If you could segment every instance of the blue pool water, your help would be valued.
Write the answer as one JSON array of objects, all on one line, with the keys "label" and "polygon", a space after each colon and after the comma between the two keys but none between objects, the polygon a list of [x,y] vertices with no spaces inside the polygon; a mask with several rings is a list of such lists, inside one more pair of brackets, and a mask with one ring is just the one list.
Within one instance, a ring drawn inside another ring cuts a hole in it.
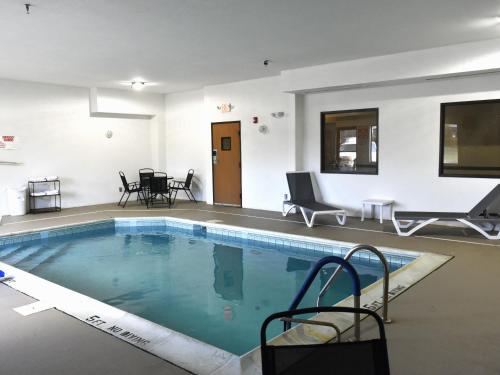
[{"label": "blue pool water", "polygon": [[[259,331],[262,321],[272,313],[286,309],[301,286],[312,264],[325,255],[311,250],[295,248],[277,248],[262,244],[258,245],[242,239],[222,239],[202,233],[164,226],[136,228],[108,226],[107,227],[68,235],[50,237],[0,246],[0,260],[53,282],[238,355],[244,354],[259,344]],[[376,261],[353,260],[353,264],[359,273],[363,287],[372,283],[382,276],[382,265]],[[350,278],[344,273],[325,299],[325,303],[333,304],[351,294]],[[334,270],[333,264],[322,272],[300,306],[313,306],[320,289]],[[278,334],[282,327],[277,324],[271,328],[270,334]],[[390,263],[393,270],[401,266],[401,262]]]}]

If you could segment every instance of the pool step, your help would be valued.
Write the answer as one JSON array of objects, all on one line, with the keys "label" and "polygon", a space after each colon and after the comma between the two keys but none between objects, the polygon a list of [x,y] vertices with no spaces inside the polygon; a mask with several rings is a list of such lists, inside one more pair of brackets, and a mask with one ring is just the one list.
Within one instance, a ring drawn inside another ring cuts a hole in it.
[{"label": "pool step", "polygon": [[45,252],[44,254],[36,259],[36,262],[31,262],[33,263],[29,265],[24,268],[30,273],[39,272],[41,268],[52,263],[56,259],[66,254],[66,253],[73,245],[70,243],[69,243],[53,248],[54,250]]},{"label": "pool step", "polygon": [[25,244],[23,245],[18,245],[18,246],[15,250],[11,251],[7,254],[0,256],[0,261],[4,262],[8,264],[12,265],[20,259],[22,259],[25,255],[37,250],[39,248],[30,244]]},{"label": "pool step", "polygon": [[37,246],[33,246],[25,251],[21,253],[20,253],[16,256],[9,259],[9,263],[13,266],[23,269],[24,269],[23,264],[30,261],[30,260],[35,258],[45,251],[50,249],[50,247],[46,245],[39,245]]},{"label": "pool step", "polygon": [[58,247],[54,249],[57,251],[52,251],[41,258],[38,259],[38,263],[34,265],[33,264],[29,270],[27,271],[32,273],[36,271],[40,271],[41,268],[49,264],[50,264],[56,259],[66,254],[67,251],[73,247],[73,244],[69,243],[68,243]]},{"label": "pool step", "polygon": [[22,245],[17,244],[16,245],[12,245],[7,247],[2,248],[0,251],[0,261],[4,261],[5,260],[15,252],[18,251],[21,246]]}]

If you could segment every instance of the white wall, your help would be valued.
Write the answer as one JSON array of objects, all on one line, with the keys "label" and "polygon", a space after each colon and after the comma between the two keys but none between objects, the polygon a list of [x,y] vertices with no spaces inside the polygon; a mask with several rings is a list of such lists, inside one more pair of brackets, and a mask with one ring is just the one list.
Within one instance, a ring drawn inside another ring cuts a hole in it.
[{"label": "white wall", "polygon": [[[267,78],[206,87],[201,91],[168,95],[166,96],[167,156],[167,170],[176,175],[194,167],[204,193],[200,194],[209,203],[213,203],[211,152],[211,122],[241,121],[242,179],[242,207],[257,208],[271,210],[280,210],[283,194],[287,191],[285,175],[289,165],[289,95],[279,91],[279,77]],[[216,107],[223,103],[231,103],[235,108],[229,113],[221,113]],[[285,117],[280,119],[272,118],[271,112],[285,111]],[[267,125],[269,130],[266,134],[259,133],[258,128],[261,124]],[[252,124],[252,116],[258,116],[259,125]]]},{"label": "white wall", "polygon": [[[93,118],[89,117],[89,89],[5,80],[0,80],[0,135],[15,135],[21,138],[20,149],[12,151],[0,151],[0,160],[6,160],[23,162],[23,166],[0,166],[0,192],[5,187],[26,184],[29,176],[59,175],[61,179],[62,201],[64,207],[116,202],[120,196],[118,189],[121,184],[118,175],[118,170],[123,170],[131,180],[137,180],[137,169],[153,165],[151,121],[123,119]],[[160,120],[155,123],[154,131],[160,131],[163,124],[163,95],[155,95],[152,105],[156,107]],[[110,140],[105,137],[106,130],[112,130],[114,135]],[[0,202],[0,212],[5,213],[5,202]]]},{"label": "white wall", "polygon": [[[348,208],[351,214],[359,213],[361,200],[365,198],[392,198],[396,200],[398,208],[409,210],[427,210],[468,211],[488,192],[500,181],[499,179],[438,177],[440,114],[440,103],[444,102],[500,98],[500,73],[485,77],[465,78],[385,87],[348,90],[311,94],[305,95],[305,119],[303,153],[303,165],[305,169],[314,171],[324,201]],[[326,111],[366,108],[379,107],[379,174],[375,176],[362,175],[320,174],[320,112]]]},{"label": "white wall", "polygon": [[[166,100],[167,152],[166,160],[168,172],[180,177],[189,168],[194,168],[199,179],[198,197],[212,203],[211,146],[210,123],[222,121],[242,121],[242,153],[243,207],[280,211],[283,193],[287,191],[285,173],[293,165],[296,169],[313,171],[318,184],[316,193],[320,200],[346,208],[351,215],[360,215],[361,199],[375,197],[396,199],[396,208],[411,210],[436,210],[467,211],[498,183],[498,179],[456,178],[438,177],[440,102],[500,98],[500,73],[488,76],[452,79],[383,87],[312,93],[296,97],[279,91],[279,77],[268,78],[207,87],[201,91],[167,95]],[[379,175],[363,175],[320,174],[320,112],[326,111],[365,108],[379,107]],[[269,134],[260,134],[251,121],[252,116],[258,116],[261,124],[269,125]],[[235,108],[231,113],[220,113],[216,106],[229,101]],[[286,114],[284,119],[273,119],[269,113],[283,110]]]},{"label": "white wall", "polygon": [[[195,195],[196,199],[206,201],[206,187],[212,183],[206,167],[206,158],[210,158],[210,133],[205,129],[204,122],[204,99],[203,90],[195,91],[166,95],[165,98],[165,121],[166,127],[165,138],[166,148],[165,163],[167,173],[179,179],[184,179],[187,173],[188,169],[194,169],[195,173],[192,190]],[[187,197],[179,195],[179,199]]]}]

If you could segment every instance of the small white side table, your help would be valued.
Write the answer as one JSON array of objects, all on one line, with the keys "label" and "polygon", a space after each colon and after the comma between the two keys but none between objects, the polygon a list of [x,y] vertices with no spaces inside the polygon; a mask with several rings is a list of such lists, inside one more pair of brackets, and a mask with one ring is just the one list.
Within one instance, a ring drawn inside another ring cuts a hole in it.
[{"label": "small white side table", "polygon": [[365,206],[370,204],[371,208],[371,216],[373,219],[374,215],[374,207],[377,206],[380,208],[380,223],[383,223],[383,207],[385,206],[389,206],[390,214],[391,218],[392,216],[392,205],[394,202],[393,200],[383,199],[367,199],[362,201],[362,212],[361,221],[364,221],[365,215]]}]

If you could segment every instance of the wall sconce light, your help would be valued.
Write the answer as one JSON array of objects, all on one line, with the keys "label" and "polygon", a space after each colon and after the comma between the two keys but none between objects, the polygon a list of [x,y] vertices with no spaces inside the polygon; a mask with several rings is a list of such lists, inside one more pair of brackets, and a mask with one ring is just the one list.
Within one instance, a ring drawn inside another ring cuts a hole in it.
[{"label": "wall sconce light", "polygon": [[279,112],[275,112],[271,113],[271,116],[275,118],[283,118],[285,114],[285,113],[281,111]]}]

